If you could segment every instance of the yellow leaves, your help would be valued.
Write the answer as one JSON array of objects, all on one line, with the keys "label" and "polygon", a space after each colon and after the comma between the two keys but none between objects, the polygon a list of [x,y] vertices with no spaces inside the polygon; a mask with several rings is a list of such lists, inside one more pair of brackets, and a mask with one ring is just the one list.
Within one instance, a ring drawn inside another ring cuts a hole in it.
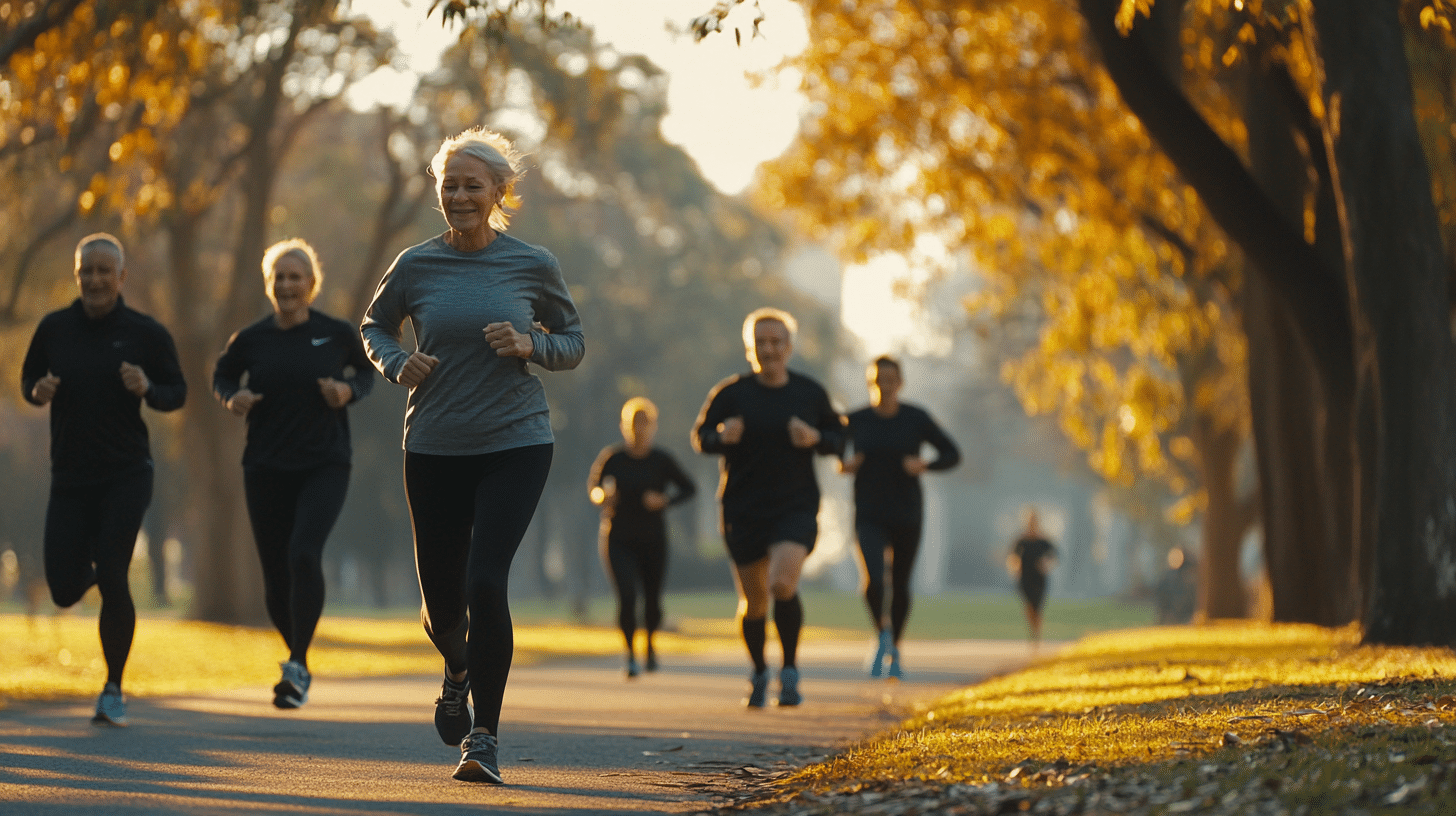
[{"label": "yellow leaves", "polygon": [[1433,27],[1440,28],[1448,32],[1453,29],[1447,11],[1444,6],[1439,10],[1433,6],[1422,7],[1419,16],[1420,23],[1423,29],[1429,29]]},{"label": "yellow leaves", "polygon": [[1152,0],[1122,0],[1114,20],[1119,30],[1124,36],[1131,32],[1136,16],[1140,14],[1145,17],[1150,16],[1152,5]]}]

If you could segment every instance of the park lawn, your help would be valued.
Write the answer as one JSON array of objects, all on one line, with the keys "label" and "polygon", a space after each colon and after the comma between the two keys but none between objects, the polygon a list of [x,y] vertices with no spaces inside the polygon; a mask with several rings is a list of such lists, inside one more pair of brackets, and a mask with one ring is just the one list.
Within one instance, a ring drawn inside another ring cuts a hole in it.
[{"label": "park lawn", "polygon": [[1358,629],[1229,622],[1205,627],[1159,627],[1093,635],[1030,667],[948,695],[905,721],[899,729],[865,741],[770,786],[751,809],[780,813],[1128,812],[1133,813],[1277,812],[1362,813],[1399,805],[1402,812],[1456,813],[1456,656],[1447,648],[1360,647]]},{"label": "park lawn", "polygon": [[[272,629],[221,625],[150,616],[140,618],[125,674],[125,689],[132,695],[157,695],[274,684],[278,679],[278,663],[288,658],[280,638]],[[105,674],[94,613],[28,617],[20,614],[0,614],[0,707],[8,700],[60,699],[95,696],[104,683]],[[443,664],[415,618],[354,618],[324,616],[309,653],[310,668],[316,676],[335,678],[439,673]],[[515,628],[515,665],[527,665],[551,656],[617,654],[621,649],[621,634],[614,629],[556,623],[517,624]],[[658,647],[665,653],[688,653],[738,643],[722,637],[659,634]]]}]

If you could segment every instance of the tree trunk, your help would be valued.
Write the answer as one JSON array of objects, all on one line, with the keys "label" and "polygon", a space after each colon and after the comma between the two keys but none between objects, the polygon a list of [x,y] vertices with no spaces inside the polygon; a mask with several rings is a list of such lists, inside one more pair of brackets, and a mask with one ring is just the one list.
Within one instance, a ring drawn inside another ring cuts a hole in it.
[{"label": "tree trunk", "polygon": [[267,622],[261,573],[245,520],[240,463],[243,433],[240,422],[211,399],[211,369],[220,346],[202,294],[198,240],[199,214],[178,211],[169,225],[169,261],[173,289],[176,297],[179,357],[193,397],[183,413],[183,439],[188,478],[186,499],[194,553],[194,595],[191,615],[196,619],[214,622],[260,624]]},{"label": "tree trunk", "polygon": [[1354,4],[1316,0],[1313,24],[1324,60],[1325,142],[1342,217],[1356,344],[1356,372],[1375,421],[1375,546],[1371,604],[1365,619],[1367,642],[1399,644],[1456,644],[1456,502],[1451,498],[1456,440],[1451,417],[1452,356],[1444,249],[1431,192],[1429,174],[1417,132],[1403,35],[1395,4]]},{"label": "tree trunk", "polygon": [[1216,427],[1211,417],[1200,416],[1192,435],[1201,459],[1201,475],[1208,502],[1203,514],[1198,607],[1204,619],[1245,618],[1249,611],[1240,568],[1240,555],[1243,538],[1252,520],[1252,513],[1245,509],[1237,494],[1236,468],[1241,437],[1236,430]]}]

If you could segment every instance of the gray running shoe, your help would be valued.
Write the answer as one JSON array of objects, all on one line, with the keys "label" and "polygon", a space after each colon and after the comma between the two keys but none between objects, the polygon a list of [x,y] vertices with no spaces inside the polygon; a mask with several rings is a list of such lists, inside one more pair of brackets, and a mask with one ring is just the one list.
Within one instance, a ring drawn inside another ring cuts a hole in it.
[{"label": "gray running shoe", "polygon": [[118,684],[107,682],[97,701],[95,713],[91,721],[93,725],[123,727],[127,725],[126,711],[124,698]]},{"label": "gray running shoe", "polygon": [[799,674],[795,667],[784,667],[780,673],[780,679],[781,687],[777,703],[781,707],[790,707],[799,705],[802,701],[802,696],[798,690]]},{"label": "gray running shoe", "polygon": [[641,673],[639,665],[635,657],[628,657],[625,670],[627,679],[636,678]]},{"label": "gray running shoe", "polygon": [[770,676],[769,671],[766,667],[763,671],[755,671],[751,676],[751,691],[746,703],[747,707],[754,708],[763,708],[766,704],[768,687]]},{"label": "gray running shoe", "polygon": [[502,784],[503,780],[499,772],[497,756],[498,748],[497,738],[483,731],[472,732],[466,736],[460,744],[462,755],[460,762],[453,774],[454,779],[463,781]]},{"label": "gray running shoe", "polygon": [[470,686],[468,678],[458,684],[446,677],[443,683],[441,695],[437,698],[434,718],[437,732],[444,743],[458,747],[473,728],[473,713],[468,701]]},{"label": "gray running shoe", "polygon": [[296,709],[305,704],[308,698],[308,690],[311,684],[311,674],[302,664],[291,660],[281,664],[282,678],[273,690],[275,695],[273,703],[279,709]]}]

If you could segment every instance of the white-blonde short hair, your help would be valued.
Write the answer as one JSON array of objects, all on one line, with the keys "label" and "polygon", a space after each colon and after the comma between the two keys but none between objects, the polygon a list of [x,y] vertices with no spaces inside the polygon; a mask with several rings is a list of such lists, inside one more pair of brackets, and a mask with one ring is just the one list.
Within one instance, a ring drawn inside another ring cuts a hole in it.
[{"label": "white-blonde short hair", "polygon": [[317,254],[310,244],[300,238],[290,238],[273,244],[266,250],[261,263],[262,272],[266,285],[273,283],[277,262],[286,255],[295,255],[303,259],[310,270],[313,280],[311,297],[316,297],[322,288],[323,274]]},{"label": "white-blonde short hair", "polygon": [[798,328],[795,318],[786,311],[772,307],[761,307],[749,313],[742,326],[742,337],[746,351],[755,348],[755,328],[758,323],[767,320],[773,320],[782,323],[787,329],[791,344],[796,339]]},{"label": "white-blonde short hair", "polygon": [[443,142],[430,162],[429,173],[438,186],[442,180],[446,163],[451,156],[460,153],[476,158],[485,163],[497,185],[502,189],[502,198],[492,208],[488,221],[492,229],[503,232],[508,226],[511,215],[521,206],[521,200],[515,191],[515,185],[524,176],[523,157],[506,137],[496,132],[476,126],[447,139]]},{"label": "white-blonde short hair", "polygon": [[109,233],[99,232],[84,236],[76,245],[74,259],[76,270],[80,269],[83,255],[92,247],[99,244],[106,245],[114,251],[118,258],[119,268],[125,268],[125,257],[123,247],[119,239]]}]

